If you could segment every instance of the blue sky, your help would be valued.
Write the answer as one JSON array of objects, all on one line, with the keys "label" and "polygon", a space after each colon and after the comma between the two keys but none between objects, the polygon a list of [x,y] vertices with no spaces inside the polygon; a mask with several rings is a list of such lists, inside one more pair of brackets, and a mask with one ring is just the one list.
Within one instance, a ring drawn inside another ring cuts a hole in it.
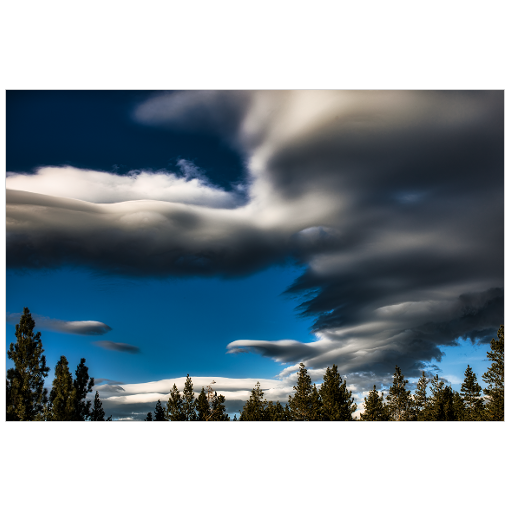
[{"label": "blue sky", "polygon": [[7,347],[13,339],[16,316],[27,305],[36,319],[50,367],[64,354],[73,367],[84,356],[107,409],[118,418],[139,419],[189,373],[196,382],[195,389],[215,377],[232,413],[238,411],[257,379],[269,396],[284,401],[294,385],[298,363],[303,360],[318,383],[326,367],[336,363],[359,399],[375,384],[387,389],[396,363],[412,381],[424,370],[445,378],[458,390],[468,362],[480,378],[487,366],[488,343],[503,320],[503,92],[309,91],[7,91],[7,264],[6,277]]}]

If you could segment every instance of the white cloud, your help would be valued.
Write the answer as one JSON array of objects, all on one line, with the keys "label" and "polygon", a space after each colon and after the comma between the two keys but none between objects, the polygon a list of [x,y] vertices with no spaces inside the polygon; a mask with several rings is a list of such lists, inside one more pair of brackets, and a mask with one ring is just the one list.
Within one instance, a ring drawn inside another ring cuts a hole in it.
[{"label": "white cloud", "polygon": [[56,167],[40,167],[35,174],[22,174],[8,173],[6,180],[7,189],[28,191],[56,197],[72,198],[89,202],[106,204],[138,200],[152,200],[199,205],[214,208],[233,208],[241,201],[240,196],[214,186],[206,180],[197,166],[181,158],[177,164],[185,176],[180,177],[176,174],[161,170],[156,172],[144,170],[132,171],[125,175],[75,168],[70,166]]}]

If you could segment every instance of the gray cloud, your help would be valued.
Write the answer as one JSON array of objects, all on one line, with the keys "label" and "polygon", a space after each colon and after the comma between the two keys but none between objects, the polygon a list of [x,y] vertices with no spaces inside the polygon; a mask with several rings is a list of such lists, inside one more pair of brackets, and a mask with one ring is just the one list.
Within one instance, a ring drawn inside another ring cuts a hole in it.
[{"label": "gray cloud", "polygon": [[7,190],[7,267],[52,267],[64,264],[78,264],[104,271],[135,275],[244,275],[274,263],[295,260],[307,269],[286,292],[301,297],[300,313],[315,317],[316,342],[239,340],[228,345],[231,353],[248,349],[289,364],[304,359],[309,367],[318,370],[336,361],[343,374],[371,374],[383,381],[398,363],[409,377],[442,358],[442,345],[454,345],[458,337],[487,343],[503,320],[503,153],[503,91],[296,91],[224,92],[183,92],[155,96],[134,112],[136,120],[161,127],[209,130],[227,138],[242,154],[248,171],[246,203],[230,209],[214,207],[199,194],[193,203],[141,200],[103,204],[83,202],[73,190],[64,189],[60,198],[34,193],[27,189]]},{"label": "gray cloud", "polygon": [[[109,332],[112,328],[102,322],[89,320],[85,321],[67,321],[40,316],[36,314],[31,314],[36,323],[36,328],[44,330],[81,335],[94,336],[103,335]],[[22,313],[7,313],[7,322],[13,324],[18,324]]]},{"label": "gray cloud", "polygon": [[130,353],[132,354],[136,354],[140,353],[140,349],[137,347],[129,344],[117,342],[107,341],[96,341],[94,343],[104,349]]}]

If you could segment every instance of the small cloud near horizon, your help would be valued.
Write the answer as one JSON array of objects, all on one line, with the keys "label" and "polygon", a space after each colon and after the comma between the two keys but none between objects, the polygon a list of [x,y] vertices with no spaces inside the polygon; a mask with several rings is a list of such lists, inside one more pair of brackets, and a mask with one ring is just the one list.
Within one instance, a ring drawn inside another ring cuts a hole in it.
[{"label": "small cloud near horizon", "polygon": [[130,353],[133,354],[137,354],[141,352],[139,348],[135,346],[126,343],[107,341],[96,341],[94,343],[104,349]]}]

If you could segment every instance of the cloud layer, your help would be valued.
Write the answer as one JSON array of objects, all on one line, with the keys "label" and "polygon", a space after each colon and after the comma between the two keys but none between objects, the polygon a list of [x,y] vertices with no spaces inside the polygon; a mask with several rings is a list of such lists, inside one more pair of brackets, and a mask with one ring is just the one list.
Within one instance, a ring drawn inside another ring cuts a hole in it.
[{"label": "cloud layer", "polygon": [[387,377],[398,363],[410,378],[441,358],[441,345],[453,345],[458,337],[488,341],[503,319],[503,91],[241,91],[206,92],[202,91],[156,95],[134,111],[137,121],[167,129],[205,130],[221,136],[239,151],[247,165],[246,200],[212,186],[191,171],[180,176],[145,173],[122,176],[68,168],[46,168],[31,176],[9,175],[7,182],[7,258],[8,267],[53,267],[63,264],[77,264],[108,272],[135,275],[244,275],[277,262],[293,260],[307,267],[303,275],[287,291],[302,297],[301,313],[314,316],[317,341],[305,344],[291,340],[239,340],[228,345],[229,351],[251,350],[288,364],[303,360],[315,370],[336,362],[343,374],[356,374],[360,381],[370,376]]}]

